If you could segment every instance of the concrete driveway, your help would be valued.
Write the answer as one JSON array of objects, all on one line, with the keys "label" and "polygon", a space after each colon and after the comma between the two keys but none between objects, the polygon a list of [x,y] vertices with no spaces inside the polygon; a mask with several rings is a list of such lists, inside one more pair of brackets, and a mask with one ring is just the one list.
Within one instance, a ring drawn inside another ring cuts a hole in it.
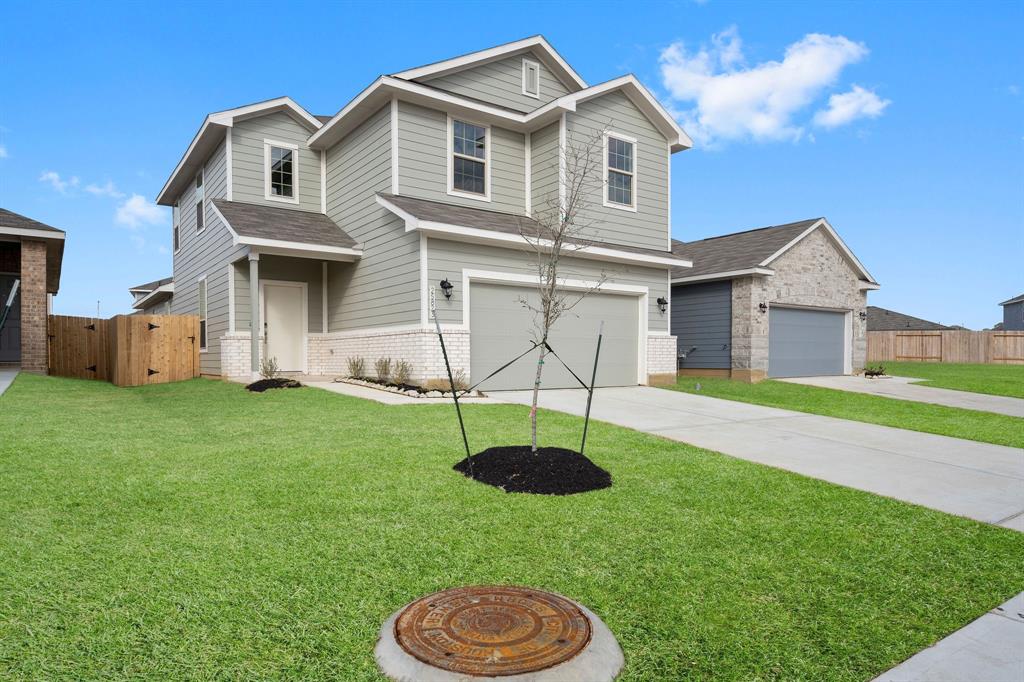
[{"label": "concrete driveway", "polygon": [[916,384],[921,379],[902,377],[887,377],[876,379],[870,379],[859,376],[826,376],[815,377],[780,379],[786,382],[847,391],[871,394],[887,397],[959,408],[992,412],[1011,416],[1024,418],[1024,399],[960,391]]},{"label": "concrete driveway", "polygon": [[[1024,531],[1024,452],[1012,448],[982,443],[648,387],[599,388],[595,393],[592,410],[593,418],[798,473],[966,517]],[[584,390],[551,390],[542,392],[540,406],[582,416],[587,398]],[[529,405],[530,391],[490,392],[494,400]]]},{"label": "concrete driveway", "polygon": [[9,387],[13,382],[19,371],[17,368],[9,367],[0,367],[0,395],[2,395]]}]

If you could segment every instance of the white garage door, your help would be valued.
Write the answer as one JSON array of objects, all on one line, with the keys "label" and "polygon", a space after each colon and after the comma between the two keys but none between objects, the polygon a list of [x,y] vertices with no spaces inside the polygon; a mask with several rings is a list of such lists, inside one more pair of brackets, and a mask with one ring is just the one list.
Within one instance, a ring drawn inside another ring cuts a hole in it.
[{"label": "white garage door", "polygon": [[[589,294],[556,323],[549,344],[581,379],[590,382],[599,324],[603,320],[605,324],[596,382],[598,386],[636,385],[638,375],[638,297],[609,294]],[[519,301],[525,299],[536,303],[538,296],[535,288],[477,282],[470,285],[470,317],[471,381],[476,382],[529,348],[532,342],[533,316]],[[536,354],[532,353],[480,386],[485,390],[532,389],[536,368]],[[545,362],[541,388],[572,388],[580,385],[554,357]]]},{"label": "white garage door", "polygon": [[845,312],[789,308],[783,308],[772,306],[769,316],[769,377],[791,377],[845,374]]}]

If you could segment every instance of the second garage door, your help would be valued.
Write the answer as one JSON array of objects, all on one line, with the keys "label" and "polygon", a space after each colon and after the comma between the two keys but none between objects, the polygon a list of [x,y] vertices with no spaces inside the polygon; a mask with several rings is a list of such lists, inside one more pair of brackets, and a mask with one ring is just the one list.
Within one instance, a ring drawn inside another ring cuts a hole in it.
[{"label": "second garage door", "polygon": [[772,306],[769,315],[769,377],[794,377],[845,374],[845,313],[841,312],[779,307]]},{"label": "second garage door", "polygon": [[[608,294],[589,294],[556,323],[549,344],[585,382],[590,380],[599,324],[603,319],[605,325],[596,384],[600,386],[634,385],[638,383],[638,297]],[[536,303],[538,296],[533,287],[476,282],[470,285],[470,317],[471,381],[478,381],[531,346],[533,314],[520,303],[520,298]],[[536,369],[536,354],[530,354],[482,385],[483,390],[512,390],[532,388]],[[545,364],[541,388],[569,388],[580,386],[555,358],[551,358]]]}]

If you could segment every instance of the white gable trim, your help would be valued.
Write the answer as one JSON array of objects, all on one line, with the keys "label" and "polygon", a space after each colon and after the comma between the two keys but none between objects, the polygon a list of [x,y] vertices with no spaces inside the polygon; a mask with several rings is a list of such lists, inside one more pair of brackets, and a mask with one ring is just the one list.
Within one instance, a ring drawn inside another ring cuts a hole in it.
[{"label": "white gable trim", "polygon": [[516,53],[532,49],[544,58],[555,75],[566,85],[572,88],[581,89],[588,87],[586,82],[579,75],[546,40],[543,36],[538,35],[513,42],[407,70],[394,74],[396,77],[410,80],[431,77],[438,77],[497,60]]},{"label": "white gable trim", "polygon": [[767,268],[756,267],[744,269],[711,273],[700,275],[688,276],[670,279],[672,284],[688,283],[727,279],[748,275],[757,275],[770,276],[775,274],[774,270]]},{"label": "white gable trim", "polygon": [[868,283],[877,285],[877,283],[860,261],[856,257],[825,218],[821,218],[792,240],[759,264],[760,267],[767,267],[818,228],[824,228],[826,232],[855,269]]}]

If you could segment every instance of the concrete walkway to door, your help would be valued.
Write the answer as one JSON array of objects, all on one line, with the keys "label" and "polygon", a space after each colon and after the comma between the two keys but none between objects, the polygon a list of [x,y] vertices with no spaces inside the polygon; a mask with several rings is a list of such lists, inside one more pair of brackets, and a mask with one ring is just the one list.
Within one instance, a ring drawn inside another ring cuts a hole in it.
[{"label": "concrete walkway to door", "polygon": [[991,412],[1024,418],[1024,399],[948,389],[916,384],[922,379],[892,376],[876,379],[870,379],[859,376],[821,376],[812,377],[779,379],[786,382],[839,390],[871,394],[880,396],[959,408]]},{"label": "concrete walkway to door", "polygon": [[0,367],[0,395],[2,395],[9,387],[13,382],[19,371],[16,367]]},{"label": "concrete walkway to door", "polygon": [[[650,387],[597,388],[593,402],[593,418],[839,484],[993,524],[998,524],[1024,531],[1024,453],[1013,448],[749,404]],[[582,390],[551,390],[542,392],[540,407],[581,415],[585,412],[586,392]],[[513,403],[530,404],[531,391],[490,392],[492,399]]]}]

